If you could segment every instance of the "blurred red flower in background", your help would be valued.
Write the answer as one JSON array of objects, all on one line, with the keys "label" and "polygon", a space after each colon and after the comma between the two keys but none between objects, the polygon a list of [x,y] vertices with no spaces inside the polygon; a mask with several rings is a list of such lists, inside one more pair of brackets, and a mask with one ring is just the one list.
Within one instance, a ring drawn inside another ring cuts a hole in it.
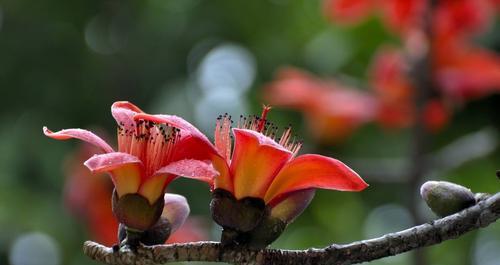
[{"label": "blurred red flower in background", "polygon": [[72,214],[77,217],[79,221],[85,225],[92,239],[109,246],[117,242],[118,221],[115,218],[112,212],[111,199],[113,188],[113,184],[106,172],[93,176],[90,172],[82,163],[94,154],[99,151],[98,148],[88,144],[82,144],[78,150],[68,160],[65,167],[66,179],[64,193],[65,204]]},{"label": "blurred red flower in background", "polygon": [[[403,54],[395,49],[383,48],[376,55],[370,71],[370,82],[379,103],[377,121],[385,127],[392,128],[403,128],[410,127],[415,121],[415,111],[413,103],[415,95],[415,90],[408,75]],[[430,131],[434,132],[438,131],[446,125],[450,116],[450,110],[440,98],[434,97],[427,102],[424,108],[424,121],[426,128]]]},{"label": "blurred red flower in background", "polygon": [[[377,52],[369,72],[369,82],[371,90],[358,90],[347,87],[333,80],[322,80],[296,69],[287,69],[279,71],[276,78],[265,90],[265,100],[274,105],[299,110],[305,115],[315,136],[324,141],[340,140],[349,135],[356,129],[366,122],[375,121],[387,128],[403,128],[412,126],[415,121],[415,87],[410,73],[409,58],[428,51],[430,59],[430,75],[433,91],[423,111],[425,125],[429,131],[436,132],[443,128],[449,121],[453,107],[459,106],[469,100],[473,100],[500,91],[500,57],[495,53],[479,47],[472,43],[471,37],[486,30],[492,21],[495,8],[498,9],[500,1],[486,0],[439,0],[430,8],[431,1],[421,0],[324,0],[324,11],[334,23],[354,24],[373,13],[380,13],[381,20],[387,28],[402,38],[403,47],[398,49],[384,47]],[[426,40],[423,33],[427,28],[430,32],[430,39]]]},{"label": "blurred red flower in background", "polygon": [[322,80],[304,71],[293,68],[285,68],[278,72],[276,80],[267,86],[264,96],[266,101],[273,105],[295,109],[304,113],[311,129],[311,133],[317,138],[327,141],[334,141],[342,139],[349,135],[360,126],[367,122],[373,120],[376,114],[377,102],[374,96],[367,92],[354,89],[344,86],[333,80]]},{"label": "blurred red flower in background", "polygon": [[[351,24],[358,22],[372,14],[379,13],[382,21],[388,29],[399,34],[405,34],[416,28],[421,28],[425,22],[426,10],[431,1],[425,0],[324,0],[324,9],[327,16],[335,23]],[[498,6],[500,1],[488,0],[438,0],[432,8],[431,24],[437,34],[467,35],[474,34],[485,30],[490,23],[492,19],[494,8]]]}]

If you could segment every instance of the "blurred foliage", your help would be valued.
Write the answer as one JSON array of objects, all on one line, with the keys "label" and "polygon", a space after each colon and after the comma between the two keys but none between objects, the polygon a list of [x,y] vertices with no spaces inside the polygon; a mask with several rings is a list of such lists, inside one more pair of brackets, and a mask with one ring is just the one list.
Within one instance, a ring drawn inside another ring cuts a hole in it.
[{"label": "blurred foliage", "polygon": [[[60,250],[62,264],[92,264],[81,252],[81,243],[89,237],[79,222],[65,209],[62,197],[64,178],[61,165],[77,145],[73,143],[60,143],[44,137],[41,131],[43,124],[55,129],[64,128],[101,126],[111,133],[116,129],[108,108],[115,100],[129,100],[148,111],[178,114],[195,123],[208,119],[214,122],[216,117],[195,117],[195,108],[203,95],[195,77],[198,65],[211,49],[222,44],[232,43],[245,48],[253,55],[256,63],[256,77],[249,91],[243,92],[251,113],[259,111],[261,86],[271,80],[274,72],[284,65],[298,66],[324,76],[336,76],[350,83],[363,87],[366,81],[366,71],[376,48],[387,42],[397,43],[396,39],[383,29],[378,20],[372,19],[358,26],[346,28],[331,24],[323,17],[319,0],[273,0],[261,1],[223,0],[67,1],[53,0],[43,1],[5,0],[0,3],[0,86],[2,98],[0,117],[0,225],[0,264],[8,264],[9,253],[19,235],[36,231],[49,235]],[[367,222],[372,211],[383,205],[405,205],[408,196],[404,181],[391,183],[367,178],[372,187],[359,194],[319,191],[313,203],[273,246],[287,248],[321,247],[332,242],[344,243],[368,237]],[[315,144],[307,134],[300,116],[289,111],[277,110],[270,116],[281,126],[291,122],[305,141],[304,152],[319,152],[342,159],[405,158],[409,152],[409,131],[385,131],[375,126],[364,127],[343,143],[332,147]],[[438,150],[459,137],[486,127],[494,127],[498,136],[500,105],[500,96],[496,95],[463,106],[448,128],[435,136],[433,149]],[[494,174],[500,163],[500,151],[498,146],[494,152],[432,177],[453,181],[482,192],[499,192],[500,185]],[[433,248],[430,253],[433,264],[485,264],[475,254],[485,239],[474,232],[459,240],[450,241]],[[193,215],[205,215],[211,224],[208,211],[209,193],[206,186],[189,180],[179,180],[173,186],[174,190],[186,196],[191,203]],[[499,25],[482,37],[481,42],[496,49],[500,48]],[[406,264],[407,258],[377,260],[374,264]],[[497,237],[492,242],[498,245],[500,234],[497,223],[486,232]],[[217,239],[219,229],[214,225],[213,240]],[[386,229],[394,231],[401,228],[394,225]],[[211,138],[213,132],[205,131]]]}]

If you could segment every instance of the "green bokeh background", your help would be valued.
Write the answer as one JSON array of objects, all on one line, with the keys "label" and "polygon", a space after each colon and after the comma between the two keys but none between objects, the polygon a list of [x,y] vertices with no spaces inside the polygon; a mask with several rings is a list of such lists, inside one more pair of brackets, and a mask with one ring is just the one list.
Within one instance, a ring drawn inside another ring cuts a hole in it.
[{"label": "green bokeh background", "polygon": [[[148,112],[177,114],[198,125],[206,120],[215,122],[216,116],[200,116],[196,109],[203,94],[196,80],[197,67],[208,52],[222,45],[235,45],[249,52],[254,62],[255,78],[241,100],[246,113],[258,113],[260,109],[262,86],[272,80],[275,71],[286,64],[301,67],[322,76],[334,76],[359,87],[366,87],[366,73],[376,49],[387,42],[398,46],[398,39],[386,31],[377,19],[371,19],[355,27],[343,27],[328,22],[323,15],[319,0],[271,0],[263,1],[223,0],[60,1],[2,0],[0,4],[0,88],[2,100],[0,118],[0,264],[9,264],[9,254],[16,239],[26,233],[41,232],[53,239],[60,253],[61,264],[93,264],[81,251],[82,242],[88,238],[84,227],[67,211],[62,200],[64,180],[61,161],[79,146],[76,142],[56,142],[43,136],[41,129],[44,124],[54,129],[77,127],[86,128],[99,127],[113,133],[115,124],[109,112],[110,105],[117,100],[130,100]],[[311,205],[273,246],[285,248],[321,247],[331,243],[345,243],[408,227],[406,206],[410,194],[401,171],[401,177],[384,179],[383,172],[376,178],[370,178],[369,164],[376,170],[379,158],[393,159],[387,166],[391,169],[401,167],[410,151],[411,139],[409,130],[385,131],[374,125],[365,126],[345,141],[335,146],[320,146],[309,136],[303,120],[298,113],[278,109],[270,115],[281,126],[291,123],[305,143],[304,152],[320,152],[360,166],[360,172],[372,186],[362,193],[319,192]],[[434,171],[426,177],[453,181],[482,192],[499,192],[500,183],[493,174],[500,166],[500,150],[497,145],[500,107],[500,95],[495,95],[466,104],[455,114],[450,125],[434,137],[432,151],[437,152],[455,140],[478,131],[487,131],[494,144],[489,152],[451,168]],[[473,232],[458,240],[449,241],[427,250],[431,264],[481,264],[481,257],[491,255],[500,263],[499,253],[480,246],[500,246],[500,225],[494,224],[482,233]],[[188,197],[194,215],[204,215],[212,228],[213,240],[217,239],[218,228],[211,223],[208,212],[209,192],[205,185],[181,179],[172,185],[174,190]],[[492,49],[500,49],[500,29],[496,22],[491,30],[479,38],[478,42]],[[376,261],[369,264],[411,264],[408,254],[404,256]],[[422,212],[430,219],[435,217],[422,205]],[[459,149],[466,156],[469,150]],[[204,131],[211,137],[212,131]]]}]

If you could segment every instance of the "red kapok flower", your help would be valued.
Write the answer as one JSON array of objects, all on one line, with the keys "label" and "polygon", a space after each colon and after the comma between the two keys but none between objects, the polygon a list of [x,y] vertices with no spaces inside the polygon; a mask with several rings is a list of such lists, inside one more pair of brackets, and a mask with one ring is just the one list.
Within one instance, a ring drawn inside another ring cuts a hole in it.
[{"label": "red kapok flower", "polygon": [[[276,138],[277,127],[268,121],[266,117],[270,108],[265,106],[261,116],[240,117],[237,128],[231,129],[231,117],[227,115],[218,118],[215,131],[215,146],[220,154],[224,157],[226,163],[214,165],[219,171],[224,173],[215,178],[213,197],[211,208],[214,220],[224,228],[222,243],[227,244],[245,244],[252,247],[259,248],[265,247],[277,238],[286,226],[305,209],[313,197],[315,188],[319,188],[344,191],[360,191],[367,187],[366,183],[350,168],[338,160],[320,155],[308,154],[295,157],[301,147],[301,143],[294,141],[291,132],[291,128],[287,128],[280,138]],[[234,149],[232,150],[231,130],[234,136]]]},{"label": "red kapok flower", "polygon": [[[203,143],[209,141],[198,130],[184,120],[176,116],[162,115],[165,121],[161,123],[156,123],[138,118],[136,117],[144,113],[137,107],[129,102],[116,102],[111,106],[112,114],[118,124],[118,151],[114,151],[106,142],[91,132],[83,129],[69,129],[53,132],[44,127],[44,133],[49,137],[60,140],[75,138],[88,142],[100,148],[105,154],[94,155],[84,163],[93,173],[107,172],[111,175],[115,188],[115,192],[113,196],[113,211],[119,222],[128,228],[137,231],[146,231],[155,225],[159,220],[163,210],[164,200],[162,196],[167,185],[175,178],[180,175],[195,178],[209,182],[217,173],[210,164],[195,159],[205,156],[203,147],[195,148],[197,143]],[[181,203],[180,207],[188,206]]]},{"label": "red kapok flower", "polygon": [[[111,197],[113,192],[113,184],[106,174],[104,173],[91,177],[89,170],[82,164],[87,158],[100,150],[89,144],[85,143],[79,147],[75,155],[70,158],[66,167],[65,196],[65,202],[72,214],[76,216],[89,232],[92,239],[102,244],[109,246],[116,243],[118,238],[117,235],[119,224],[113,214],[112,209]],[[176,228],[182,223],[188,212],[181,213],[174,208],[188,209],[183,200],[172,199],[179,195],[169,194],[164,197],[165,203],[161,218],[167,219],[171,225],[167,243],[181,243],[208,240],[208,235],[201,219],[188,218],[180,228]]]}]

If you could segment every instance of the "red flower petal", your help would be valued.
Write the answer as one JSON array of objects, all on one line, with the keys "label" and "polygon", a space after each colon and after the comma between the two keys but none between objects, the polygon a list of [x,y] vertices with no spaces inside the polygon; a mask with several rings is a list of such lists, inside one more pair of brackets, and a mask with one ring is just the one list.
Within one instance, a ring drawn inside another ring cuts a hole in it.
[{"label": "red flower petal", "polygon": [[66,140],[72,138],[78,139],[87,142],[100,148],[106,153],[114,152],[113,148],[108,145],[105,141],[93,133],[87,130],[79,129],[67,129],[61,130],[57,132],[53,132],[44,126],[43,131],[45,135],[51,138],[59,140]]},{"label": "red flower petal", "polygon": [[202,161],[191,159],[186,159],[173,162],[155,172],[153,176],[147,178],[141,185],[138,193],[144,196],[152,203],[154,203],[164,191],[167,185],[173,180],[179,176],[200,180],[208,183],[212,186],[214,181],[213,179],[219,174],[210,163],[206,163]]},{"label": "red flower petal", "polygon": [[469,47],[465,45],[457,45],[455,50],[442,51],[442,61],[438,62],[436,73],[436,79],[441,88],[446,94],[454,99],[463,100],[478,98],[492,93],[500,91],[500,58],[497,54],[475,47]]},{"label": "red flower petal", "polygon": [[214,168],[211,163],[204,162],[199,160],[190,159],[186,159],[170,163],[170,164],[158,170],[154,175],[165,174],[171,174],[173,175],[196,179],[209,183],[211,185],[213,182],[213,178],[217,176],[218,172]]},{"label": "red flower petal", "polygon": [[141,181],[143,168],[142,167],[142,162],[136,157],[126,153],[116,152],[111,153],[95,155],[83,163],[93,173],[107,172],[111,174],[117,192],[120,197],[126,194],[135,193],[138,191]]},{"label": "red flower petal", "polygon": [[260,133],[251,130],[234,128],[233,131],[235,138],[235,144],[230,170],[234,184],[234,194],[237,200],[248,196],[260,198],[263,198],[266,191],[272,181],[281,168],[291,159],[292,153],[281,146],[271,139]]},{"label": "red flower petal", "polygon": [[319,188],[346,191],[358,191],[362,190],[368,186],[358,174],[340,161],[335,159],[319,155],[309,154],[297,157],[290,162],[281,170],[272,183],[265,195],[264,200],[268,203],[276,199],[281,195],[294,191],[311,188]]},{"label": "red flower petal", "polygon": [[190,123],[179,117],[171,115],[154,115],[143,113],[135,115],[136,120],[141,119],[151,121],[157,123],[167,123],[182,130],[180,133],[181,137],[175,146],[175,150],[172,161],[176,161],[185,159],[208,160],[212,161],[214,167],[220,174],[215,180],[216,183],[211,183],[211,185],[219,188],[223,188],[229,191],[233,191],[233,185],[229,173],[229,167],[225,159],[219,154],[214,145],[210,142],[206,136]]},{"label": "red flower petal", "polygon": [[139,187],[138,194],[142,195],[143,197],[147,198],[150,204],[154,204],[160,197],[165,191],[166,186],[174,179],[178,176],[170,174],[157,174],[147,178]]},{"label": "red flower petal", "polygon": [[122,126],[126,129],[128,130],[135,129],[135,122],[133,118],[137,113],[142,113],[143,111],[132,103],[125,101],[119,101],[114,103],[113,102],[111,109],[112,115],[115,119],[118,124]]}]

